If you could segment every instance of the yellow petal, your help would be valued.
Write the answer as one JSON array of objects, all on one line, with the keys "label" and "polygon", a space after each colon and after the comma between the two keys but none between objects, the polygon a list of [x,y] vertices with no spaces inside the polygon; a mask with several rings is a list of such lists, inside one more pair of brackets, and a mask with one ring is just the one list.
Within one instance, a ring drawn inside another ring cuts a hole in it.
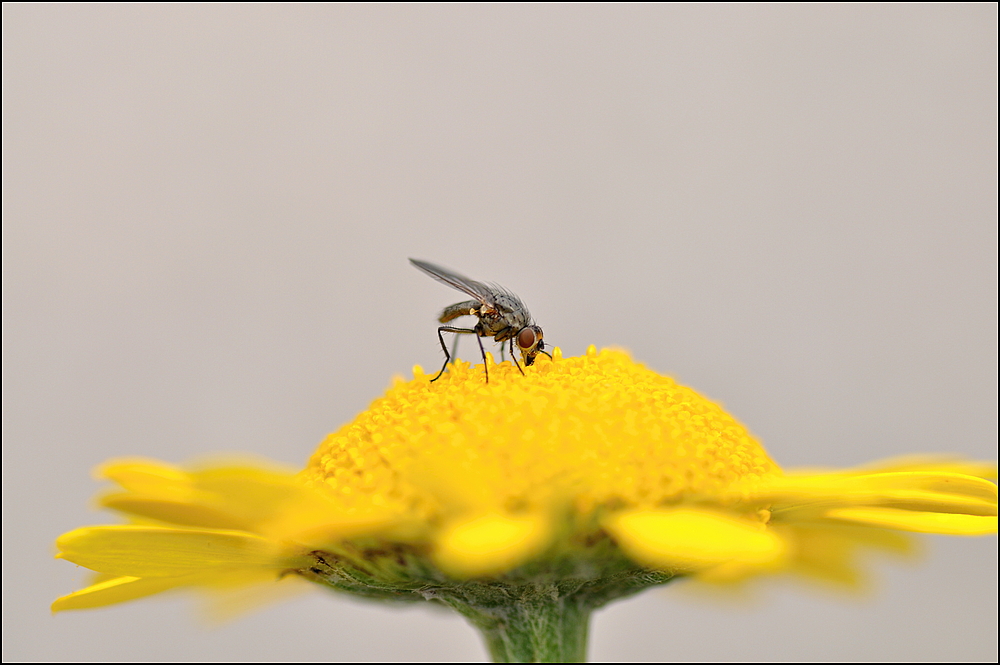
[{"label": "yellow petal", "polygon": [[190,475],[176,466],[145,458],[117,458],[106,462],[95,469],[95,476],[112,480],[129,491],[168,498],[186,495],[191,483]]},{"label": "yellow petal", "polygon": [[347,508],[324,486],[317,488],[303,485],[296,479],[288,486],[284,501],[280,503],[280,510],[274,510],[254,526],[254,531],[273,539],[294,541],[314,549],[335,544],[346,538],[362,535],[377,535],[404,541],[411,540],[414,532],[423,533],[427,528],[425,521],[400,515],[398,511],[372,504]]},{"label": "yellow petal", "polygon": [[191,473],[196,488],[213,496],[216,505],[230,513],[248,521],[273,513],[286,501],[297,496],[301,489],[296,472],[259,461],[237,460],[221,460]]},{"label": "yellow petal", "polygon": [[280,539],[291,533],[337,521],[343,511],[315,489],[304,486],[294,472],[264,461],[241,459],[217,460],[188,471],[154,461],[129,459],[113,461],[100,468],[99,473],[117,482],[130,491],[110,493],[101,498],[100,505],[137,517],[184,526],[246,531]]},{"label": "yellow petal", "polygon": [[216,573],[195,589],[202,595],[201,612],[207,621],[217,624],[233,620],[263,607],[316,589],[316,585],[297,575],[278,575],[272,570],[241,570],[239,575]]},{"label": "yellow petal", "polygon": [[208,530],[190,530],[125,525],[80,528],[63,535],[56,542],[61,552],[58,556],[96,571],[124,576],[147,577],[179,576],[208,568],[266,567],[280,568],[295,568],[307,565],[308,561],[304,556],[265,538],[238,531]]},{"label": "yellow petal", "polygon": [[496,513],[486,513],[474,518],[456,522],[446,527],[438,537],[434,554],[435,561],[443,570],[457,577],[466,578],[495,574],[512,569],[537,552],[544,544],[549,528],[544,518],[536,515],[517,517]]},{"label": "yellow petal", "polygon": [[55,600],[51,607],[53,612],[67,610],[90,609],[138,599],[189,584],[189,575],[179,577],[157,578],[117,577],[97,583]]},{"label": "yellow petal", "polygon": [[796,525],[782,531],[788,540],[794,543],[794,559],[790,567],[791,571],[815,580],[831,584],[843,590],[864,591],[872,588],[864,565],[873,550],[880,550],[903,556],[912,556],[919,552],[916,542],[912,536],[894,531],[847,523],[833,524],[829,522],[822,524]]},{"label": "yellow petal", "polygon": [[933,472],[947,472],[973,476],[989,480],[996,480],[998,467],[995,463],[967,460],[957,456],[920,454],[902,456],[881,460],[858,467],[851,471],[855,473],[860,472],[922,471]]},{"label": "yellow petal", "polygon": [[400,542],[410,542],[422,540],[427,531],[427,524],[418,521],[402,519],[386,511],[377,510],[340,514],[320,511],[318,506],[308,506],[301,512],[290,511],[279,519],[261,526],[261,530],[286,540],[291,540],[301,544],[309,549],[320,549],[335,545],[343,540],[357,536],[377,536]]},{"label": "yellow petal", "polygon": [[97,475],[114,481],[130,492],[155,500],[200,503],[233,514],[243,521],[258,517],[262,511],[274,511],[276,506],[296,491],[299,485],[296,472],[262,460],[243,458],[220,459],[203,462],[189,471],[154,460],[130,458],[113,460],[97,468]]},{"label": "yellow petal", "polygon": [[865,475],[860,477],[864,483],[874,489],[895,490],[910,490],[949,495],[988,502],[996,506],[998,495],[997,486],[993,483],[975,476],[950,472],[904,471]]},{"label": "yellow petal", "polygon": [[99,502],[102,507],[137,516],[177,525],[216,529],[244,530],[249,531],[253,529],[253,524],[211,506],[184,501],[158,499],[124,493],[115,493],[100,498]]},{"label": "yellow petal", "polygon": [[318,488],[306,486],[295,473],[271,463],[241,459],[220,460],[186,471],[150,460],[116,460],[102,467],[101,473],[133,491],[107,494],[99,500],[102,506],[128,514],[134,521],[151,520],[161,523],[203,529],[246,531],[273,540],[290,540],[317,547],[333,544],[355,535],[377,533],[407,539],[422,530],[399,518],[398,513],[374,505],[346,510],[324,486]]},{"label": "yellow petal", "polygon": [[948,535],[989,535],[997,532],[998,524],[997,517],[962,514],[950,514],[931,512],[921,512],[888,508],[862,508],[839,508],[828,511],[825,515],[829,518],[900,530]]},{"label": "yellow petal", "polygon": [[672,571],[695,571],[711,566],[733,562],[758,566],[765,566],[777,563],[785,556],[786,544],[762,525],[756,525],[704,510],[678,509],[674,510],[634,510],[617,513],[604,521],[604,525],[629,557],[644,565]]},{"label": "yellow petal", "polygon": [[792,511],[799,520],[804,512],[824,512],[830,508],[884,507],[919,511],[992,516],[997,515],[997,487],[993,483],[974,476],[949,472],[905,471],[855,475],[837,473],[810,475],[792,475],[768,480],[749,491],[745,496],[746,500],[772,504],[775,518],[780,521],[792,521],[786,511]]}]

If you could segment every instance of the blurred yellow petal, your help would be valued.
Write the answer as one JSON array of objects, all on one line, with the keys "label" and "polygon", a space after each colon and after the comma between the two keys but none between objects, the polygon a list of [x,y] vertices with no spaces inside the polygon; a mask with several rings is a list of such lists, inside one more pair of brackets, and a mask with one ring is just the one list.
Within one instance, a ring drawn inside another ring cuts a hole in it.
[{"label": "blurred yellow petal", "polygon": [[287,539],[297,542],[310,549],[321,549],[325,547],[333,547],[340,541],[360,536],[381,537],[402,542],[421,540],[427,531],[427,525],[401,520],[398,516],[385,512],[374,511],[366,514],[348,514],[331,517],[331,515],[290,515],[284,520],[266,525],[264,529],[273,533],[280,533]]},{"label": "blurred yellow petal", "polygon": [[183,498],[187,496],[192,480],[190,475],[178,467],[155,460],[140,458],[117,458],[100,465],[95,471],[95,477],[112,480],[128,491],[167,498]]},{"label": "blurred yellow petal", "polygon": [[116,526],[85,527],[65,534],[56,541],[61,552],[58,557],[100,572],[125,576],[146,577],[178,576],[209,568],[255,567],[294,568],[307,565],[308,560],[293,550],[281,547],[274,542],[255,535],[237,531],[207,530],[189,530],[126,525]]},{"label": "blurred yellow petal", "polygon": [[213,622],[227,621],[271,603],[298,595],[313,588],[306,580],[296,576],[282,575],[277,571],[269,569],[239,569],[220,571],[206,571],[174,577],[109,577],[101,573],[94,576],[105,578],[85,588],[56,600],[52,605],[53,612],[78,609],[90,609],[138,599],[178,588],[191,588],[203,592],[203,607],[206,618]]},{"label": "blurred yellow petal", "polygon": [[[202,463],[201,467],[186,471],[149,461],[121,460],[105,465],[100,472],[132,491],[107,494],[99,500],[101,505],[138,518],[191,527],[240,530],[280,539],[309,531],[325,541],[358,531],[356,524],[372,525],[385,520],[384,511],[366,511],[366,517],[349,516],[345,519],[343,507],[331,501],[327,495],[301,483],[296,473],[273,464],[252,465],[250,460],[231,458],[219,461],[220,467]],[[380,518],[372,517],[372,512],[380,512]]]},{"label": "blurred yellow petal", "polygon": [[57,599],[52,604],[51,608],[53,612],[68,610],[89,609],[135,600],[189,584],[190,576],[163,578],[116,577],[87,587]]},{"label": "blurred yellow petal", "polygon": [[103,507],[131,515],[177,525],[216,529],[252,530],[254,525],[232,515],[202,504],[186,501],[168,500],[138,496],[124,493],[116,493],[101,497],[99,503]]},{"label": "blurred yellow petal", "polygon": [[488,575],[514,568],[534,554],[545,544],[549,529],[545,519],[540,516],[510,516],[497,513],[490,513],[454,523],[444,528],[436,541],[434,560],[442,569],[459,578],[468,578]]},{"label": "blurred yellow petal", "polygon": [[917,491],[991,503],[995,506],[998,498],[997,487],[994,483],[975,476],[951,472],[917,471],[899,471],[859,476],[859,481],[864,484],[869,491]]},{"label": "blurred yellow petal", "polygon": [[887,508],[861,508],[838,508],[826,512],[826,517],[833,519],[854,522],[886,528],[917,532],[950,535],[967,535],[974,536],[997,533],[998,523],[997,517],[962,514],[952,514],[910,511]]},{"label": "blurred yellow petal", "polygon": [[265,515],[280,511],[283,502],[295,497],[301,489],[294,470],[281,468],[273,464],[265,467],[240,459],[230,459],[213,466],[207,466],[191,473],[195,487],[213,498],[213,504],[238,517],[247,521],[259,520]]},{"label": "blurred yellow petal", "polygon": [[973,460],[969,460],[953,455],[933,455],[922,454],[901,456],[880,460],[841,472],[855,474],[865,472],[870,473],[900,471],[925,471],[932,472],[953,473],[972,476],[988,480],[997,480],[997,464]]},{"label": "blurred yellow petal", "polygon": [[283,505],[283,509],[256,526],[256,531],[274,538],[298,542],[311,548],[321,548],[338,542],[343,539],[361,535],[378,535],[408,540],[425,526],[421,524],[414,525],[413,521],[382,507],[368,506],[349,510],[332,499],[327,492],[304,486],[298,486],[293,494]]},{"label": "blurred yellow petal", "polygon": [[906,471],[856,475],[839,473],[806,475],[793,475],[771,479],[760,483],[744,495],[746,500],[771,504],[776,521],[792,521],[805,518],[809,513],[821,513],[833,508],[871,506],[919,511],[991,516],[997,515],[997,487],[993,483],[974,476],[948,472]]},{"label": "blurred yellow petal", "polygon": [[[283,502],[295,498],[302,489],[295,471],[248,457],[217,458],[214,462],[205,461],[188,470],[151,460],[139,459],[119,459],[110,461],[98,468],[97,475],[115,481],[138,500],[127,504],[122,499],[124,493],[113,493],[101,501],[102,505],[146,517],[169,520],[171,511],[177,512],[178,523],[221,528],[245,528],[283,510]],[[189,504],[192,509],[185,514],[180,513],[179,504]],[[198,507],[204,508],[204,515],[200,517],[196,514]]]},{"label": "blurred yellow petal", "polygon": [[810,525],[797,525],[781,531],[788,541],[794,543],[795,556],[789,568],[791,572],[846,590],[860,592],[868,590],[871,586],[869,578],[862,566],[862,556],[873,550],[880,550],[903,556],[912,556],[919,551],[912,537],[902,534],[863,526],[849,525],[814,524]]},{"label": "blurred yellow petal", "polygon": [[195,590],[201,592],[201,610],[205,620],[216,624],[230,621],[269,605],[299,596],[303,593],[314,589],[314,585],[297,575],[281,575],[272,570],[261,569],[251,570],[235,571],[207,576],[204,582],[198,585]]},{"label": "blurred yellow petal", "polygon": [[670,510],[636,510],[620,512],[604,520],[605,526],[621,547],[631,558],[651,567],[672,571],[695,571],[721,564],[746,564],[754,566],[766,566],[779,563],[786,554],[786,544],[760,524],[753,524],[708,511],[691,509]]}]

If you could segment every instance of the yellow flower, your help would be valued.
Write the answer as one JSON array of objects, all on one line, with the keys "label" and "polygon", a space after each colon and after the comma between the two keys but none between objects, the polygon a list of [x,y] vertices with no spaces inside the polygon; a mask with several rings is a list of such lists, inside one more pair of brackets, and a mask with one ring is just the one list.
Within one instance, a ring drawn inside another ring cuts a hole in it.
[{"label": "yellow flower", "polygon": [[[129,516],[131,524],[80,528],[58,539],[59,556],[102,573],[97,583],[55,601],[54,610],[97,607],[184,586],[219,591],[298,577],[373,598],[440,601],[456,609],[482,630],[495,659],[582,657],[588,613],[606,602],[679,577],[729,582],[778,571],[801,573],[849,586],[861,583],[858,555],[866,548],[907,549],[907,532],[983,535],[997,530],[996,466],[943,458],[913,458],[845,471],[784,473],[745,428],[712,401],[632,361],[624,352],[590,349],[583,357],[541,359],[522,376],[510,363],[490,367],[488,384],[480,368],[458,362],[436,383],[416,367],[413,381],[398,381],[364,413],[325,439],[301,473],[245,463],[214,463],[190,470],[150,461],[112,461],[100,471],[124,490],[104,495],[101,504]],[[548,621],[560,638],[548,641],[530,632]]]}]

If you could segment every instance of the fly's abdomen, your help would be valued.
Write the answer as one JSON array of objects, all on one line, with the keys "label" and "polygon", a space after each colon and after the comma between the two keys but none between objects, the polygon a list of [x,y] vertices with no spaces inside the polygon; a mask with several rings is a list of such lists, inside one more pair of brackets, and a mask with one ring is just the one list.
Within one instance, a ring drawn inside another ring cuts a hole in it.
[{"label": "fly's abdomen", "polygon": [[447,307],[443,310],[439,317],[439,323],[447,323],[460,316],[475,315],[481,304],[475,300],[470,300],[454,304]]}]

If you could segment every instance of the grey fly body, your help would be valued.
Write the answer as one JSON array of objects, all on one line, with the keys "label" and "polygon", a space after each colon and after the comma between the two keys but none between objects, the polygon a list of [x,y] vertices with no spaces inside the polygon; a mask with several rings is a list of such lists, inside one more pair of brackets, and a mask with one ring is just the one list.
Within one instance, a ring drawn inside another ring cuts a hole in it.
[{"label": "grey fly body", "polygon": [[[473,328],[461,328],[445,325],[438,327],[438,337],[446,357],[444,364],[432,381],[436,381],[443,373],[451,357],[443,338],[443,333],[474,334],[480,347],[485,368],[485,352],[481,338],[490,337],[502,344],[509,341],[512,360],[523,375],[523,370],[514,355],[515,342],[526,366],[532,365],[538,353],[549,355],[544,349],[542,329],[534,323],[526,307],[516,295],[498,285],[478,282],[436,265],[410,258],[412,264],[435,279],[472,297],[472,300],[460,302],[445,308],[437,320],[444,325],[461,316],[476,316],[479,320]],[[485,377],[488,384],[488,369]]]}]

